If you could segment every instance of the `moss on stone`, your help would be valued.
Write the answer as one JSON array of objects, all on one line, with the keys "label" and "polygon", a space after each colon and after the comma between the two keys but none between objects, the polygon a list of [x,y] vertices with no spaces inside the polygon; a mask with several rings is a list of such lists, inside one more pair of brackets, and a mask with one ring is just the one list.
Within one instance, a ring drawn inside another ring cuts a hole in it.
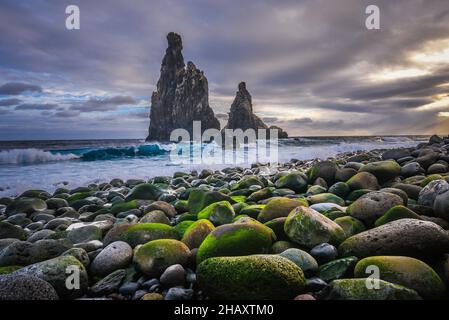
[{"label": "moss on stone", "polygon": [[189,249],[199,248],[201,244],[207,236],[210,233],[215,229],[214,225],[210,221],[206,219],[201,219],[191,224],[185,232],[181,240],[184,243],[189,247]]},{"label": "moss on stone", "polygon": [[202,243],[198,250],[197,259],[198,264],[207,259],[212,257],[223,256],[238,256],[262,253],[269,253],[271,249],[272,244],[276,239],[274,232],[269,228],[261,224],[251,222],[249,223],[240,223],[224,225],[217,228],[208,235]]},{"label": "moss on stone", "polygon": [[380,278],[386,281],[404,286],[405,287],[415,290],[421,297],[432,299],[441,298],[445,293],[445,285],[435,271],[425,263],[415,258],[399,256],[375,256],[362,259],[356,266],[354,272],[355,277],[366,277],[367,275],[366,271],[368,266],[378,266],[380,273]]},{"label": "moss on stone", "polygon": [[304,199],[293,199],[287,198],[277,197],[268,201],[268,203],[262,209],[256,218],[263,223],[267,222],[274,219],[282,217],[287,217],[290,212],[295,208],[299,206],[308,206],[308,202]]},{"label": "moss on stone", "polygon": [[331,193],[321,193],[319,194],[313,195],[306,198],[307,200],[311,205],[321,203],[334,203],[343,206],[345,205],[345,201],[343,199],[336,195]]},{"label": "moss on stone", "polygon": [[211,298],[216,299],[291,299],[305,290],[305,282],[304,275],[301,269],[292,262],[283,257],[272,255],[251,255],[253,256],[233,257],[217,257],[208,259],[200,264],[197,270],[198,282],[199,287]]},{"label": "moss on stone", "polygon": [[122,240],[134,247],[140,244],[143,244],[150,241],[158,239],[179,239],[179,235],[177,231],[172,227],[165,224],[155,223],[141,223],[130,226],[122,235]]},{"label": "moss on stone", "polygon": [[231,222],[235,215],[234,209],[231,204],[227,201],[216,202],[211,204],[202,210],[198,214],[198,219],[206,219],[210,220],[213,224],[217,226],[229,223]]},{"label": "moss on stone", "polygon": [[406,218],[411,219],[415,219],[422,220],[422,218],[417,214],[413,211],[401,205],[397,205],[399,206],[395,206],[390,209],[383,215],[375,221],[374,225],[377,227],[379,226],[387,223],[393,221]]},{"label": "moss on stone", "polygon": [[173,227],[178,233],[179,234],[179,238],[182,238],[185,233],[185,231],[196,221],[190,220],[185,220],[180,222],[174,226]]},{"label": "moss on stone", "polygon": [[334,222],[338,224],[344,230],[347,237],[357,234],[366,230],[366,229],[363,223],[359,220],[353,217],[347,216],[343,216],[345,217],[340,217],[335,219]]},{"label": "moss on stone", "polygon": [[125,202],[116,204],[111,207],[110,212],[115,215],[119,214],[119,213],[128,211],[134,209],[138,208],[138,204],[137,200],[133,200],[131,201]]}]

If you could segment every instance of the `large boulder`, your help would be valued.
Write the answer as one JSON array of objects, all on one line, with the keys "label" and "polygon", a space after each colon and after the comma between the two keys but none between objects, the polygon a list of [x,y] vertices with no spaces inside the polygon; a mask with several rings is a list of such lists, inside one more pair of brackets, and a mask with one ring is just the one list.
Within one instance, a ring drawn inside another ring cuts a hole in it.
[{"label": "large boulder", "polygon": [[345,240],[339,247],[339,253],[343,256],[356,256],[360,258],[379,255],[401,255],[419,258],[445,253],[449,251],[449,235],[443,228],[432,222],[413,219],[400,219],[363,232],[355,235]]},{"label": "large boulder", "polygon": [[421,297],[426,298],[433,299],[442,297],[445,292],[445,286],[443,282],[434,270],[424,262],[414,258],[399,256],[375,256],[371,257],[365,258],[358,262],[354,270],[355,277],[365,278],[371,274],[366,272],[368,267],[373,266],[378,267],[380,279],[406,287],[415,290]]},{"label": "large boulder", "polygon": [[211,191],[199,189],[194,189],[189,193],[188,204],[189,212],[196,215],[202,210],[211,204],[222,201],[227,201],[232,202],[232,199],[228,196],[220,192],[216,191]]},{"label": "large boulder", "polygon": [[198,264],[207,259],[212,257],[223,256],[239,256],[255,254],[269,253],[273,242],[276,240],[274,232],[269,228],[257,222],[245,222],[225,225],[218,227],[207,236],[198,249],[197,258],[197,262]]},{"label": "large boulder", "polygon": [[285,223],[284,228],[285,232],[290,239],[292,241],[302,246],[309,248],[311,248],[319,244],[326,242],[337,245],[343,241],[346,237],[344,230],[337,224],[325,216],[310,208],[306,207],[297,207],[289,214]]},{"label": "large boulder", "polygon": [[231,257],[215,257],[206,260],[199,265],[197,270],[198,282],[199,287],[210,297],[214,299],[228,299],[233,300],[237,299],[252,300],[271,299],[269,300],[282,299],[290,299],[305,291],[305,279],[302,270],[295,264],[284,257],[272,255],[251,255],[253,256]]}]

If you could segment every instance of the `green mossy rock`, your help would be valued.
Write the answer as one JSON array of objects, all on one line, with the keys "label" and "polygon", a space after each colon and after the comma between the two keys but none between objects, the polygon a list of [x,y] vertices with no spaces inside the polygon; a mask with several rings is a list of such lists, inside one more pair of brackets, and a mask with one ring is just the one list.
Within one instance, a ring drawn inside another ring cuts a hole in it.
[{"label": "green mossy rock", "polygon": [[190,220],[185,220],[180,222],[174,226],[173,225],[173,229],[177,231],[179,235],[179,238],[182,238],[185,233],[185,231],[196,221]]},{"label": "green mossy rock", "polygon": [[256,186],[265,187],[264,183],[256,176],[245,176],[237,183],[233,185],[231,189],[234,190],[244,189],[249,188],[252,186]]},{"label": "green mossy rock", "polygon": [[180,223],[184,221],[196,221],[197,219],[197,215],[192,214],[188,212],[184,213],[183,213],[177,216],[176,215],[176,219],[177,223]]},{"label": "green mossy rock", "polygon": [[397,205],[399,206],[395,206],[390,209],[383,215],[375,221],[374,225],[377,227],[392,221],[408,218],[409,219],[415,219],[422,220],[422,218],[417,214],[413,211],[401,205]]},{"label": "green mossy rock", "polygon": [[273,196],[274,187],[269,187],[257,191],[248,196],[247,201],[250,202],[257,202],[262,200],[267,199]]},{"label": "green mossy rock", "polygon": [[283,257],[272,255],[251,255],[253,256],[235,257],[217,257],[208,259],[200,264],[197,269],[198,285],[211,299],[226,299],[233,300],[237,299],[250,300],[255,300],[268,299],[272,300],[283,299],[290,299],[305,291],[305,282],[304,275],[301,269],[292,262]]},{"label": "green mossy rock", "polygon": [[126,242],[132,247],[154,240],[161,239],[179,239],[179,235],[177,231],[172,227],[165,224],[155,223],[140,223],[130,226],[122,235],[121,240]]},{"label": "green mossy rock", "polygon": [[189,249],[199,248],[201,244],[207,236],[210,233],[215,229],[214,225],[210,221],[206,219],[201,219],[191,224],[185,232],[181,240],[184,243],[189,247]]},{"label": "green mossy rock", "polygon": [[238,195],[240,196],[231,196],[231,199],[236,203],[244,203],[246,201],[247,197],[243,195]]},{"label": "green mossy rock", "polygon": [[119,214],[119,213],[128,211],[134,209],[138,208],[138,202],[137,200],[133,200],[131,201],[125,202],[116,204],[111,207],[110,212],[115,215]]},{"label": "green mossy rock", "polygon": [[161,210],[155,210],[148,212],[138,221],[141,223],[161,223],[165,224],[170,225],[170,221],[166,214]]},{"label": "green mossy rock", "polygon": [[267,222],[274,219],[282,217],[287,217],[290,212],[295,208],[299,206],[308,206],[307,202],[303,199],[278,198],[277,198],[273,198],[273,199],[269,201],[263,209],[262,209],[257,217],[257,219],[263,223]]},{"label": "green mossy rock", "polygon": [[133,260],[138,270],[149,277],[159,277],[167,267],[177,264],[186,265],[190,256],[190,250],[183,242],[171,239],[160,239],[151,241],[143,245],[139,246],[135,249]]},{"label": "green mossy rock", "polygon": [[345,217],[349,215],[345,212],[338,210],[330,210],[332,211],[327,211],[322,213],[323,215],[333,221],[334,221],[338,218],[343,217]]},{"label": "green mossy rock", "polygon": [[297,193],[303,193],[307,191],[307,187],[308,185],[307,181],[307,177],[304,173],[300,172],[292,172],[288,174],[279,178],[275,183],[276,188],[287,188],[292,190],[296,192]]},{"label": "green mossy rock", "polygon": [[241,215],[246,215],[255,219],[257,218],[260,213],[265,207],[267,205],[262,204],[259,204],[255,205],[249,205],[244,207],[239,213]]},{"label": "green mossy rock", "polygon": [[400,175],[401,171],[401,166],[395,161],[388,160],[384,161],[373,162],[369,163],[360,168],[359,172],[368,172],[376,176],[377,180],[382,184],[390,180],[391,180]]},{"label": "green mossy rock", "polygon": [[435,299],[443,297],[445,293],[445,286],[443,282],[434,270],[424,262],[410,257],[396,256],[375,256],[363,259],[357,263],[354,272],[355,277],[367,277],[366,271],[368,266],[378,266],[380,273],[380,279],[406,287],[415,290],[421,297],[429,299]]},{"label": "green mossy rock", "polygon": [[147,183],[143,183],[135,186],[128,194],[125,199],[125,201],[138,200],[157,200],[163,193],[163,191],[158,185],[154,184]]},{"label": "green mossy rock", "polygon": [[71,204],[77,201],[85,199],[91,196],[92,194],[93,193],[89,191],[87,192],[78,192],[71,195],[66,199],[67,202]]},{"label": "green mossy rock", "polygon": [[379,184],[377,178],[372,174],[368,172],[360,172],[358,173],[352,177],[346,182],[350,189],[353,190],[365,189],[374,190],[378,190],[379,188]]},{"label": "green mossy rock", "polygon": [[341,198],[347,198],[345,197],[349,194],[350,190],[349,186],[344,182],[337,182],[329,188],[328,192],[340,197]]},{"label": "green mossy rock", "polygon": [[306,276],[310,276],[316,273],[319,267],[317,261],[307,252],[297,248],[290,248],[279,254],[279,255],[288,259],[297,265],[303,271]]},{"label": "green mossy rock", "polygon": [[273,230],[276,236],[277,240],[281,241],[285,240],[289,240],[289,239],[286,234],[284,229],[284,225],[286,220],[286,217],[281,217],[269,221],[265,223],[265,225]]},{"label": "green mossy rock", "polygon": [[202,210],[211,204],[216,202],[225,201],[233,203],[235,202],[228,196],[222,193],[215,191],[210,191],[199,189],[194,189],[189,193],[188,204],[189,208],[189,212],[196,215]]},{"label": "green mossy rock", "polygon": [[42,211],[47,209],[47,205],[45,201],[39,198],[29,198],[23,197],[25,198],[16,198],[6,207],[5,214],[9,216],[19,213],[23,213],[30,214],[37,211]]},{"label": "green mossy rock", "polygon": [[338,167],[336,163],[332,161],[321,161],[316,164],[308,170],[307,174],[310,182],[314,182],[317,178],[321,178],[325,180],[328,185],[332,185],[334,183],[336,174],[338,169]]},{"label": "green mossy rock", "polygon": [[333,203],[337,204],[341,206],[345,206],[345,201],[341,198],[331,193],[323,193],[315,195],[309,196],[306,199],[311,205],[321,203]]},{"label": "green mossy rock", "polygon": [[0,221],[0,239],[13,239],[26,240],[28,236],[27,232],[22,228],[6,221]]},{"label": "green mossy rock", "polygon": [[349,216],[345,216],[343,217],[339,217],[334,220],[334,222],[341,226],[344,231],[347,237],[349,237],[362,232],[366,230],[366,229],[363,223],[359,220],[355,218]]},{"label": "green mossy rock", "polygon": [[211,221],[215,226],[231,223],[235,215],[234,209],[231,204],[227,201],[222,201],[213,203],[202,210],[198,214],[198,219],[207,219]]},{"label": "green mossy rock", "polygon": [[269,228],[259,223],[250,222],[246,223],[238,223],[225,225],[218,227],[208,235],[199,248],[197,255],[197,264],[211,257],[226,256],[238,256],[263,253],[269,253],[273,243],[276,240],[274,232]]},{"label": "green mossy rock", "polygon": [[284,227],[285,232],[290,240],[304,247],[311,248],[319,244],[326,242],[335,245],[340,244],[346,237],[344,230],[339,225],[312,209],[305,207],[297,207],[287,217]]},{"label": "green mossy rock", "polygon": [[319,278],[327,282],[330,282],[337,279],[340,279],[352,276],[354,268],[359,259],[356,257],[347,257],[345,258],[337,259],[324,264],[319,268]]},{"label": "green mossy rock", "polygon": [[371,279],[342,279],[338,280],[334,280],[326,290],[325,299],[332,300],[421,300],[421,297],[413,290],[381,280],[378,281],[379,289],[374,289],[368,288],[367,283],[371,283]]},{"label": "green mossy rock", "polygon": [[306,193],[306,196],[318,195],[319,194],[326,193],[327,190],[328,189],[320,185],[313,185],[309,187]]}]

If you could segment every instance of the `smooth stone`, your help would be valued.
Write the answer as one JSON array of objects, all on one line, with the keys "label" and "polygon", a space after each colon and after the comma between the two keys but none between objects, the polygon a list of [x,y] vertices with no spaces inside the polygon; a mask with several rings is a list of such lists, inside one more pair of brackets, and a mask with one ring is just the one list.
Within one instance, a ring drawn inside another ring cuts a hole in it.
[{"label": "smooth stone", "polygon": [[160,278],[160,282],[164,287],[169,288],[179,286],[184,286],[186,282],[186,274],[185,270],[180,264],[176,264],[169,267],[164,271]]},{"label": "smooth stone", "polygon": [[0,221],[0,239],[13,238],[21,240],[25,240],[28,236],[26,231],[25,231],[20,227],[5,221]]},{"label": "smooth stone", "polygon": [[19,213],[23,213],[30,214],[37,211],[42,211],[47,209],[47,205],[45,201],[41,199],[32,197],[20,197],[13,200],[7,207],[5,211],[6,216],[10,216]]},{"label": "smooth stone", "polygon": [[87,269],[90,263],[90,259],[88,254],[84,249],[80,248],[70,248],[70,249],[64,252],[61,256],[72,256],[74,257],[83,264],[83,266]]},{"label": "smooth stone", "polygon": [[126,296],[132,296],[139,288],[140,287],[138,283],[136,282],[127,282],[123,284],[122,284],[119,289],[119,293]]},{"label": "smooth stone", "polygon": [[141,300],[156,301],[163,300],[163,296],[161,294],[157,293],[146,293],[141,299]]},{"label": "smooth stone", "polygon": [[194,290],[190,289],[188,289],[173,287],[174,288],[170,288],[164,298],[164,300],[192,300],[194,295]]},{"label": "smooth stone", "polygon": [[133,254],[132,248],[125,242],[121,241],[117,241],[110,244],[103,249],[95,258],[92,262],[90,266],[90,272],[97,276],[104,276],[113,272],[113,271],[127,267],[130,262],[131,262]]},{"label": "smooth stone", "polygon": [[163,211],[159,210],[154,210],[145,214],[139,221],[141,223],[160,223],[170,225],[170,221],[166,214]]},{"label": "smooth stone", "polygon": [[316,260],[319,264],[321,264],[334,260],[338,255],[338,251],[336,247],[330,244],[326,243],[321,243],[311,249],[310,253]]},{"label": "smooth stone", "polygon": [[317,277],[313,277],[306,279],[306,290],[309,292],[316,292],[321,290],[327,286],[328,284],[323,280]]},{"label": "smooth stone", "polygon": [[314,257],[308,253],[302,250],[295,248],[291,248],[286,250],[278,255],[288,259],[297,265],[304,273],[307,276],[314,274],[318,271],[318,264]]},{"label": "smooth stone", "polygon": [[356,257],[347,257],[328,262],[320,267],[319,272],[319,277],[326,282],[330,282],[334,280],[343,278],[352,277],[353,271],[355,266],[359,259]]},{"label": "smooth stone", "polygon": [[377,178],[372,174],[368,172],[360,172],[353,176],[346,182],[350,189],[353,190],[365,189],[374,190],[378,190],[379,188],[379,184]]},{"label": "smooth stone", "polygon": [[76,244],[81,243],[85,243],[94,240],[101,240],[102,238],[102,233],[101,229],[96,226],[92,225],[86,225],[88,226],[84,226],[74,229],[72,229],[67,233],[67,237],[72,243]]},{"label": "smooth stone", "polygon": [[446,192],[441,194],[440,194],[435,198],[433,210],[436,217],[439,217],[449,221],[449,191]]},{"label": "smooth stone", "polygon": [[346,237],[344,230],[337,224],[323,215],[312,209],[305,207],[297,207],[288,216],[284,226],[285,232],[291,241],[308,248],[312,248],[321,243],[328,242],[337,245],[343,241]]},{"label": "smooth stone", "polygon": [[421,167],[419,163],[415,162],[410,162],[401,167],[401,175],[405,178],[411,177],[414,176],[425,173],[425,170]]}]

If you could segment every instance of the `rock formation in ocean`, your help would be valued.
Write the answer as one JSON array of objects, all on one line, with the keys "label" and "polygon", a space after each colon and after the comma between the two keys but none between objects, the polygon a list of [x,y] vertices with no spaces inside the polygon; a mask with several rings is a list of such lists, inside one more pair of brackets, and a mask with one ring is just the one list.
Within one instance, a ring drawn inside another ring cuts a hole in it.
[{"label": "rock formation in ocean", "polygon": [[157,140],[158,141],[169,141],[171,132],[175,129],[181,128],[187,130],[192,138],[192,127],[193,121],[201,121],[201,133],[210,128],[220,129],[220,124],[209,104],[208,97],[208,82],[203,72],[200,70],[190,61],[185,65],[182,53],[182,38],[177,34],[172,32],[167,35],[168,47],[162,62],[160,78],[157,84],[157,90],[153,92],[151,99],[151,107],[149,133],[147,141]]},{"label": "rock formation in ocean", "polygon": [[[224,129],[241,129],[244,131],[248,129],[253,129],[257,131],[259,129],[274,129],[278,130],[278,138],[286,138],[288,137],[287,133],[280,128],[276,126],[268,127],[258,116],[253,113],[252,98],[250,94],[246,88],[246,82],[241,82],[238,86],[238,90],[235,98],[231,106],[228,123]],[[267,137],[269,137],[269,133],[267,133]]]}]

